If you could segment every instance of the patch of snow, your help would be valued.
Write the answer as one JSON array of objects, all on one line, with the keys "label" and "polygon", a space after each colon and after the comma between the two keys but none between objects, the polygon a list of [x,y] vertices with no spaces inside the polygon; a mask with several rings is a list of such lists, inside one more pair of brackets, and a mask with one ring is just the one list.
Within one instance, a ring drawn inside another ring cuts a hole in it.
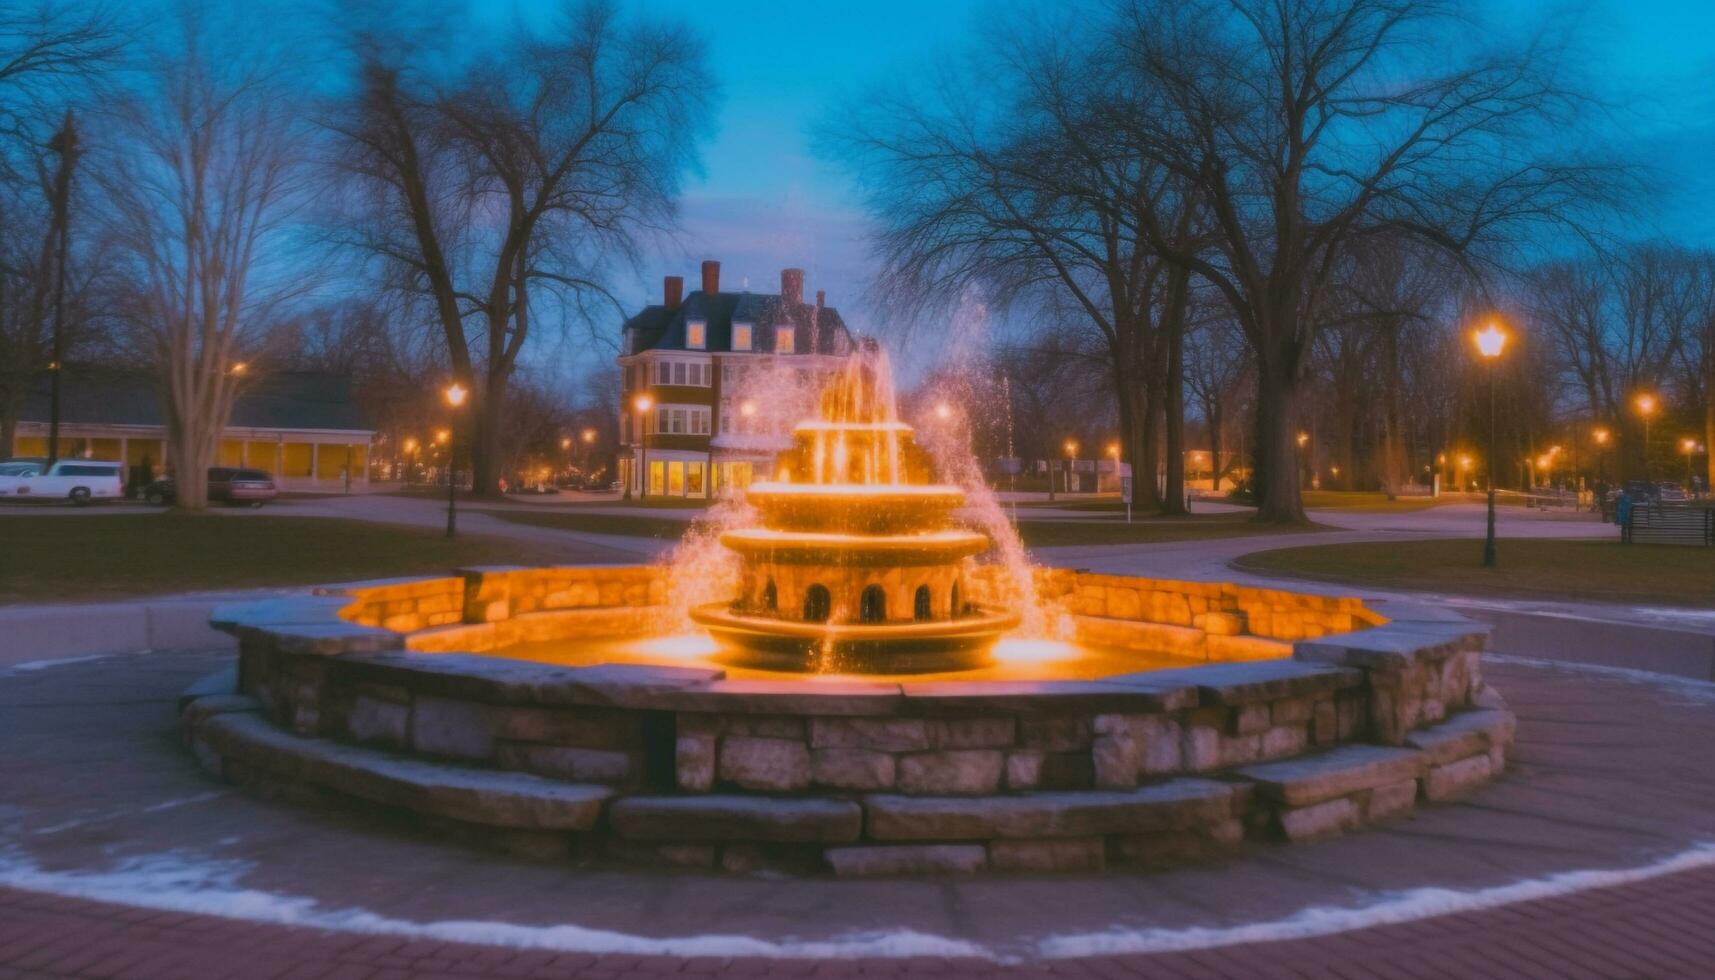
[{"label": "patch of snow", "polygon": [[99,654],[60,658],[45,659],[21,662],[8,666],[7,670],[17,673],[34,672],[66,665],[107,659],[112,654]]},{"label": "patch of snow", "polygon": [[1685,698],[1687,704],[1700,705],[1715,703],[1715,681],[1711,681],[1631,668],[1550,660],[1502,654],[1484,653],[1483,658],[1485,662],[1575,673],[1589,673],[1628,683],[1657,687]]},{"label": "patch of snow", "polygon": [[250,866],[247,862],[208,859],[174,853],[127,859],[109,871],[45,870],[15,848],[0,849],[0,885],[15,889],[134,906],[288,926],[501,946],[589,953],[697,957],[833,958],[992,957],[982,946],[905,929],[863,931],[823,940],[771,939],[740,935],[704,935],[660,938],[572,925],[529,925],[477,920],[409,921],[357,908],[323,908],[315,899],[244,888],[237,883]]},{"label": "patch of snow", "polygon": [[1373,901],[1349,907],[1315,906],[1276,920],[1220,927],[1160,928],[1115,928],[1098,932],[1044,938],[1034,945],[1039,957],[1059,959],[1106,955],[1170,952],[1252,943],[1311,938],[1364,928],[1413,921],[1442,915],[1483,910],[1511,904],[1627,884],[1715,864],[1715,842],[1704,842],[1651,864],[1634,868],[1571,871],[1484,888],[1463,890],[1441,887],[1426,887],[1375,895]]},{"label": "patch of snow", "polygon": [[[678,937],[651,937],[568,924],[532,925],[476,920],[411,921],[356,908],[324,908],[314,899],[244,888],[239,883],[250,863],[173,853],[130,859],[107,871],[45,870],[15,848],[0,848],[0,886],[55,895],[280,925],[501,946],[603,954],[841,959],[854,958],[956,957],[1008,961],[1017,959],[976,943],[901,928],[874,930],[815,940],[713,934]],[[1350,907],[1314,906],[1275,920],[1229,926],[1193,927],[1117,927],[1095,932],[1035,938],[1024,949],[1043,959],[1165,952],[1314,937],[1616,886],[1715,864],[1715,842],[1705,842],[1645,866],[1623,869],[1579,870],[1479,889],[1428,887],[1376,894]]]},{"label": "patch of snow", "polygon": [[167,800],[137,809],[125,809],[92,816],[71,819],[32,831],[33,835],[49,835],[93,823],[103,822],[124,817],[130,817],[167,811],[232,795],[233,790],[222,790],[202,793],[187,797]]}]

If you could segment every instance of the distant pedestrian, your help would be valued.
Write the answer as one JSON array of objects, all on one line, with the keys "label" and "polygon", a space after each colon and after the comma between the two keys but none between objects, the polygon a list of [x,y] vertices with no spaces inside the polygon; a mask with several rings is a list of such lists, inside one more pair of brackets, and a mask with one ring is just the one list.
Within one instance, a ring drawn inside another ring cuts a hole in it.
[{"label": "distant pedestrian", "polygon": [[1622,490],[1616,501],[1616,522],[1620,525],[1622,543],[1631,543],[1633,502],[1628,490]]},{"label": "distant pedestrian", "polygon": [[1596,506],[1604,523],[1610,521],[1608,493],[1608,484],[1603,480],[1598,480],[1594,486],[1594,493]]}]

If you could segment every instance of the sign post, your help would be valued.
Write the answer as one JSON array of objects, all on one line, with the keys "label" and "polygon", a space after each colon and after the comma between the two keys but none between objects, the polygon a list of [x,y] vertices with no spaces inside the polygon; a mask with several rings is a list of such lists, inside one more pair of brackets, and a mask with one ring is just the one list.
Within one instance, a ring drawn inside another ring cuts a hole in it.
[{"label": "sign post", "polygon": [[1128,524],[1132,523],[1132,500],[1133,496],[1132,487],[1132,477],[1128,475],[1121,477],[1121,492],[1122,498],[1126,506],[1126,519]]}]

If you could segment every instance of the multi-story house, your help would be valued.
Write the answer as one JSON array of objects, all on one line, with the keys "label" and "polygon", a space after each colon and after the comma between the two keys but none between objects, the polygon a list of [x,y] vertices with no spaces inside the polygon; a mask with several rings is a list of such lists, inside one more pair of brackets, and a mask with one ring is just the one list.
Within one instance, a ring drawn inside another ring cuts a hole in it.
[{"label": "multi-story house", "polygon": [[662,303],[649,306],[626,322],[620,364],[624,380],[620,418],[620,478],[627,495],[707,498],[745,487],[791,442],[791,429],[812,408],[812,400],[830,374],[840,370],[855,344],[838,311],[825,305],[821,290],[812,305],[803,299],[804,270],[784,269],[779,294],[721,291],[719,262],[703,261],[701,289],[684,296],[681,276],[664,277]]}]

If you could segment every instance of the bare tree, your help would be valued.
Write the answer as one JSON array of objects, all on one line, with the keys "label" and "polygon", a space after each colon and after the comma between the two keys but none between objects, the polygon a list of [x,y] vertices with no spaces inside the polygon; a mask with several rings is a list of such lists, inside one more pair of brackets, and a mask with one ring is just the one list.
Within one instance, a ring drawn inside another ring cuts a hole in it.
[{"label": "bare tree", "polygon": [[77,309],[83,299],[79,286],[88,279],[72,270],[72,180],[79,151],[71,111],[88,100],[92,82],[113,66],[127,39],[109,6],[43,3],[0,10],[0,455],[12,452],[19,410],[32,384],[43,369],[55,369],[71,349],[67,308]]},{"label": "bare tree", "polygon": [[396,52],[374,36],[361,42],[358,94],[334,124],[346,144],[345,165],[366,203],[355,238],[390,266],[392,281],[426,300],[455,378],[474,391],[471,423],[475,492],[495,493],[502,469],[501,430],[509,384],[536,320],[583,322],[618,311],[606,279],[617,262],[632,261],[640,237],[669,227],[680,179],[694,160],[714,90],[700,40],[680,25],[623,20],[607,2],[568,3],[545,33],[519,29],[443,83],[429,76],[430,51]]},{"label": "bare tree", "polygon": [[1155,160],[1190,185],[1213,214],[1213,248],[1190,249],[1159,219],[1142,226],[1154,248],[1170,261],[1186,265],[1223,292],[1251,343],[1258,366],[1257,475],[1260,520],[1303,521],[1295,461],[1299,386],[1345,255],[1378,234],[1407,235],[1472,262],[1538,224],[1574,219],[1604,198],[1599,193],[1610,169],[1558,155],[1533,153],[1531,141],[1575,106],[1551,49],[1542,44],[1507,50],[1446,42],[1458,29],[1457,4],[1424,0],[1132,0],[1127,6],[1128,29],[1116,34],[1152,103]]},{"label": "bare tree", "polygon": [[[888,298],[921,321],[932,322],[974,282],[983,285],[991,304],[1081,325],[1103,356],[1109,389],[1118,408],[1122,447],[1139,475],[1133,487],[1141,506],[1183,513],[1183,341],[1191,286],[1189,267],[1164,264],[1142,234],[1142,226],[1168,227],[1181,243],[1191,237],[1200,215],[1194,198],[1143,150],[1129,80],[1114,73],[1110,52],[1085,27],[1026,18],[989,38],[963,73],[945,77],[928,92],[895,86],[872,93],[824,128],[824,144],[861,174],[882,227],[876,243],[885,268],[882,287]],[[1161,458],[1166,457],[1165,493],[1154,478]]]},{"label": "bare tree", "polygon": [[287,243],[302,201],[305,131],[293,112],[281,48],[263,48],[226,13],[188,2],[177,8],[172,30],[149,52],[137,91],[104,121],[113,136],[99,167],[112,240],[125,278],[118,315],[138,335],[140,351],[156,364],[163,391],[169,461],[178,479],[178,507],[193,510],[207,507],[205,472],[213,460],[244,375],[245,351],[313,278],[313,272],[294,262]]}]

